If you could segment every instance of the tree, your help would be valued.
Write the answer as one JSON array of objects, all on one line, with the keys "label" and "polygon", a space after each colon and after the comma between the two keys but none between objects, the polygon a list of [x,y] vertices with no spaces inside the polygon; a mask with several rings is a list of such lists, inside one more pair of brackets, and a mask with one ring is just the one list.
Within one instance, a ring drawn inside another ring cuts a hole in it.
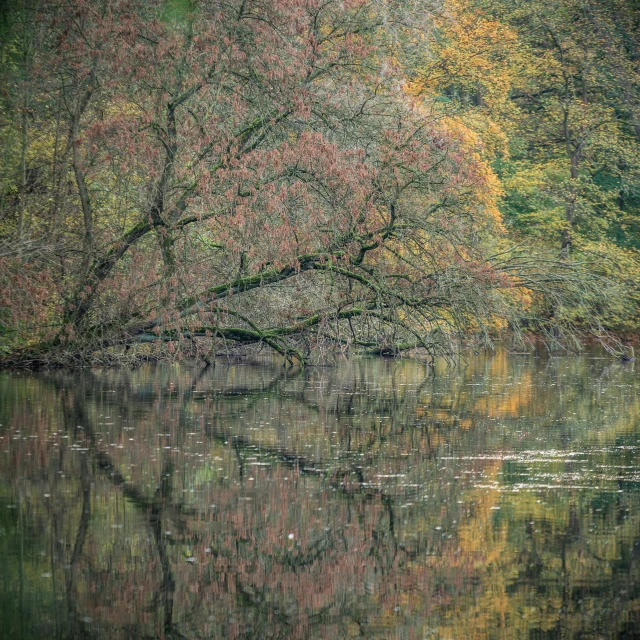
[{"label": "tree", "polygon": [[439,97],[442,110],[481,137],[485,156],[495,169],[505,196],[501,206],[512,241],[534,243],[538,265],[554,256],[586,265],[593,277],[601,278],[599,301],[589,295],[590,301],[567,305],[543,295],[534,307],[538,319],[591,325],[595,310],[596,325],[632,328],[637,318],[637,242],[634,217],[638,187],[637,103],[640,87],[634,63],[636,49],[633,11],[627,3],[596,3],[585,0],[562,0],[550,4],[504,3],[499,0],[481,0],[469,2],[448,2],[438,22],[438,43],[416,74],[416,89],[421,96]]},{"label": "tree", "polygon": [[[45,198],[63,218],[53,233],[65,245],[51,279],[56,283],[47,302],[58,331],[48,333],[51,345],[78,354],[120,344],[156,341],[193,346],[202,338],[266,345],[303,361],[314,346],[324,341],[388,351],[420,345],[432,352],[450,352],[466,331],[482,331],[507,309],[503,294],[519,284],[486,260],[501,229],[494,176],[466,133],[415,102],[402,91],[403,72],[394,61],[393,29],[418,31],[419,23],[390,4],[368,1],[283,3],[276,1],[212,3],[89,1],[68,8],[50,0],[40,7],[32,87],[45,111],[58,104],[56,135],[67,141],[39,160],[52,165]],[[36,330],[33,343],[48,336]],[[37,212],[44,220],[51,209]]]}]

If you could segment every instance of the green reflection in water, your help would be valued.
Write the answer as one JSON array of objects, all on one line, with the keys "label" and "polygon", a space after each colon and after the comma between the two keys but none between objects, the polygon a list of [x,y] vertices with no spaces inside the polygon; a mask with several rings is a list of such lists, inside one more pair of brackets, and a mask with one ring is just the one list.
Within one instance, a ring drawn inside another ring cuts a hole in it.
[{"label": "green reflection in water", "polygon": [[182,365],[71,373],[0,374],[0,636],[8,638],[601,638],[640,638],[640,391],[635,368],[591,355],[575,358],[510,357],[501,353],[452,369],[432,370],[416,361],[355,359],[327,369],[287,370],[271,362],[199,368]]}]

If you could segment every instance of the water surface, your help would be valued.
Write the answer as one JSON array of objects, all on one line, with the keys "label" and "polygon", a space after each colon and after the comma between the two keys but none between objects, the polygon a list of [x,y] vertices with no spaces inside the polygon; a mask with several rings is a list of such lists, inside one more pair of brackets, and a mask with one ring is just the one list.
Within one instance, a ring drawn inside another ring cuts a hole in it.
[{"label": "water surface", "polygon": [[640,638],[640,388],[635,368],[592,353],[577,358],[497,355],[479,356],[456,368],[432,370],[420,362],[361,358],[340,362],[335,367],[288,370],[273,361],[206,368],[187,365],[147,366],[134,370],[0,374],[0,638],[452,638],[552,639]]}]

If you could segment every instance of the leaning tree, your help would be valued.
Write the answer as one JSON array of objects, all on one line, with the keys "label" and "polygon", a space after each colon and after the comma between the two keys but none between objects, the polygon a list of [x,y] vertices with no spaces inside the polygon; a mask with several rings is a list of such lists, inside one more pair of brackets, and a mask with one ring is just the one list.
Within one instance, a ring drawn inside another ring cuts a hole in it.
[{"label": "leaning tree", "polygon": [[[36,184],[19,192],[21,234],[15,251],[1,257],[4,316],[19,318],[31,349],[85,357],[100,350],[127,349],[138,343],[156,343],[171,351],[205,352],[235,345],[265,345],[293,360],[306,361],[327,344],[391,352],[418,346],[432,353],[451,353],[465,336],[483,334],[527,298],[533,282],[530,269],[520,274],[516,263],[489,257],[500,249],[501,223],[495,202],[499,192],[476,139],[462,128],[408,97],[402,52],[428,45],[429,34],[419,13],[384,0],[84,0],[72,3],[45,0],[31,9],[29,76],[12,86],[30,93],[28,164],[38,168]],[[32,290],[24,302],[25,282]]]}]

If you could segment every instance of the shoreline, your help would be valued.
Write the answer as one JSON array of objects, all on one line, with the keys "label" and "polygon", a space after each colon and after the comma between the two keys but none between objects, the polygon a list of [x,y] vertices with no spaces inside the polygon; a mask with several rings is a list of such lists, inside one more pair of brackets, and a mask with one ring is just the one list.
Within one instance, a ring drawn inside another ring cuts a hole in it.
[{"label": "shoreline", "polygon": [[[579,348],[571,348],[561,345],[552,349],[542,336],[536,334],[525,336],[530,348],[508,346],[508,339],[496,340],[492,347],[477,348],[466,346],[454,353],[429,354],[424,348],[394,349],[382,346],[375,348],[356,348],[347,350],[335,349],[325,359],[334,361],[356,357],[378,357],[384,359],[410,359],[423,360],[432,367],[436,360],[442,359],[452,364],[460,359],[495,353],[502,348],[511,356],[543,355],[575,357],[583,354],[585,349],[599,348],[613,360],[628,363],[635,361],[635,351],[640,342],[640,334],[612,334],[607,336],[609,344],[592,335],[580,337],[575,344]],[[138,353],[128,353],[128,348],[124,353],[96,356],[92,358],[81,356],[65,356],[54,351],[46,353],[34,351],[0,357],[0,371],[80,370],[127,367],[136,368],[146,364],[192,363],[214,368],[220,362],[232,363],[256,361],[271,357],[275,360],[281,360],[283,355],[273,352],[240,353],[218,352],[205,358],[202,354]],[[292,364],[285,360],[282,366],[295,367],[311,367],[328,366],[326,361],[309,361]]]}]

